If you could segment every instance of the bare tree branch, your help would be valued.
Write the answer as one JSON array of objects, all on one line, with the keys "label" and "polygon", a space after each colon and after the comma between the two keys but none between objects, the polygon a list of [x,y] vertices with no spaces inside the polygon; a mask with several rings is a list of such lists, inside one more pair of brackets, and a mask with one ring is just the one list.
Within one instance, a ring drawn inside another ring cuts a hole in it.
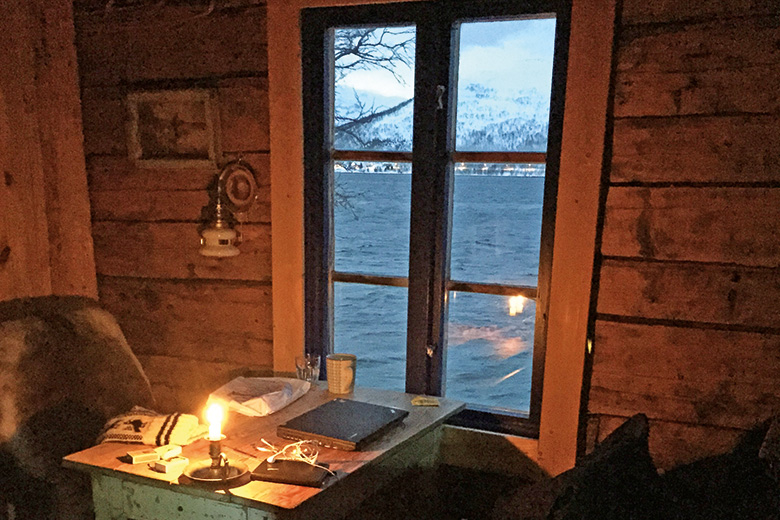
[{"label": "bare tree branch", "polygon": [[[334,72],[336,85],[352,72],[357,71],[384,70],[392,74],[396,81],[406,85],[403,70],[414,67],[415,37],[415,28],[406,27],[400,28],[375,27],[373,28],[349,28],[335,30],[334,53]],[[336,133],[348,136],[360,148],[367,148],[373,145],[362,136],[355,125],[387,110],[383,107],[376,107],[373,98],[369,104],[353,87],[353,104],[346,102],[334,111]],[[335,207],[342,208],[348,211],[355,220],[359,219],[358,210],[353,202],[361,197],[362,193],[351,192],[340,176],[336,176],[334,183],[333,202]]]},{"label": "bare tree branch", "polygon": [[342,207],[350,212],[354,220],[359,220],[360,217],[353,203],[354,198],[363,196],[362,192],[355,193],[350,191],[344,186],[340,176],[336,176],[334,181],[335,187],[334,185],[333,202],[335,207]]},{"label": "bare tree branch", "polygon": [[339,126],[362,119],[378,112],[384,108],[382,107],[376,107],[373,100],[372,101],[370,107],[367,104],[359,95],[355,89],[352,89],[354,100],[352,106],[339,106],[335,112],[334,116],[337,126]]},{"label": "bare tree branch", "polygon": [[334,65],[337,82],[350,72],[356,70],[384,69],[394,75],[397,81],[404,83],[403,77],[398,73],[397,68],[402,64],[407,67],[413,67],[414,59],[415,28],[383,28],[359,28],[341,29],[337,31],[334,43]]}]

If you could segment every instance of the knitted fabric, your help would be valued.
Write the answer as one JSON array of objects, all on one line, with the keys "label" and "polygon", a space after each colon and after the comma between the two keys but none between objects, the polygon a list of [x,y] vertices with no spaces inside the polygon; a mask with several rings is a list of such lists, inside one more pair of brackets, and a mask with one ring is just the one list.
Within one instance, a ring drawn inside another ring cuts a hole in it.
[{"label": "knitted fabric", "polygon": [[207,429],[207,426],[201,426],[197,417],[193,415],[177,413],[166,415],[162,415],[148,409],[136,406],[127,413],[115,417],[107,422],[97,442],[120,442],[162,446],[168,444],[186,445],[204,434]]}]

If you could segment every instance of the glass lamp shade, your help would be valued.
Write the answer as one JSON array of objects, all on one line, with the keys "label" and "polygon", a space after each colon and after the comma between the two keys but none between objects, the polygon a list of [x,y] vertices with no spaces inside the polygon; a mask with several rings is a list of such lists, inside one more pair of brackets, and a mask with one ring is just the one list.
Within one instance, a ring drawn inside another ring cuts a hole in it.
[{"label": "glass lamp shade", "polygon": [[220,225],[221,223],[205,228],[201,233],[201,247],[199,250],[200,255],[210,257],[233,257],[238,255],[240,251],[234,244],[237,235],[233,229]]}]

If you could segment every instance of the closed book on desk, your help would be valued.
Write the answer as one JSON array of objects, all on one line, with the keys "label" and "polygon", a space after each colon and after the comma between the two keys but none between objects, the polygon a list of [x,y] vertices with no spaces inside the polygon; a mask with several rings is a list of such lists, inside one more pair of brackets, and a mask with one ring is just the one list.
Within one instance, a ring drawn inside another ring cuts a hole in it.
[{"label": "closed book on desk", "polygon": [[335,399],[292,419],[286,423],[278,426],[277,435],[283,438],[297,440],[310,440],[324,446],[349,451],[358,450],[405,418],[409,412],[405,410],[345,399]]}]

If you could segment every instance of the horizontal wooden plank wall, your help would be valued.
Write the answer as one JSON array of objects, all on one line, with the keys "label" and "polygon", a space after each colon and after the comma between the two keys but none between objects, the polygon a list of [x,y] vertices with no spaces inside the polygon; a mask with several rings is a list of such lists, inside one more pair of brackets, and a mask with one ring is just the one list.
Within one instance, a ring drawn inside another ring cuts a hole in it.
[{"label": "horizontal wooden plank wall", "polygon": [[[107,2],[81,1],[76,3],[77,48],[82,92],[82,108],[100,300],[115,315],[151,380],[160,409],[199,412],[209,392],[238,374],[269,374],[272,368],[271,247],[267,61],[265,5],[255,1],[231,1],[215,6],[140,2],[128,7],[107,7]],[[217,101],[214,122],[219,165],[240,156],[255,168],[260,189],[258,203],[240,219],[241,254],[235,258],[217,259],[199,256],[199,233],[218,167],[140,167],[128,157],[126,94],[141,90],[176,90],[189,88],[208,89]]]},{"label": "horizontal wooden plank wall", "polygon": [[780,410],[780,133],[780,95],[774,86],[780,82],[780,6],[772,2],[709,0],[701,2],[626,0],[619,32],[613,113],[612,158],[605,203],[593,361],[588,404],[588,440],[599,441],[631,415],[642,411],[651,419],[651,448],[658,467],[666,468],[707,455],[727,451],[744,431]]}]

